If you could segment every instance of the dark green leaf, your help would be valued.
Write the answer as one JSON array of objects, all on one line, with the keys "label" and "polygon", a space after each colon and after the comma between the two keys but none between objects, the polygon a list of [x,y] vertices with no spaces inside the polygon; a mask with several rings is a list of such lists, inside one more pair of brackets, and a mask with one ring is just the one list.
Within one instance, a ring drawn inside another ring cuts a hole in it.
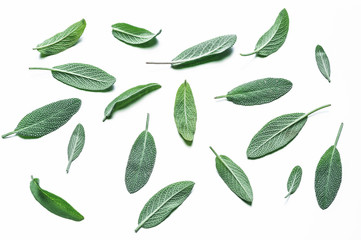
[{"label": "dark green leaf", "polygon": [[289,178],[288,177],[287,188],[288,194],[284,197],[286,198],[293,194],[298,188],[300,184],[302,176],[302,168],[299,166],[295,166],[291,172]]},{"label": "dark green leaf", "polygon": [[85,141],[85,134],[84,127],[79,123],[74,130],[70,139],[68,146],[68,165],[66,171],[68,174],[71,165],[74,160],[79,156],[83,149]]},{"label": "dark green leaf", "polygon": [[315,50],[315,54],[317,65],[320,71],[325,78],[330,82],[330,75],[331,73],[329,60],[323,48],[319,45],[317,45]]},{"label": "dark green leaf", "polygon": [[155,34],[145,29],[133,26],[129,24],[125,23],[119,23],[112,25],[112,33],[115,38],[128,44],[136,45],[140,45],[149,42],[161,33],[161,29],[157,34]]}]

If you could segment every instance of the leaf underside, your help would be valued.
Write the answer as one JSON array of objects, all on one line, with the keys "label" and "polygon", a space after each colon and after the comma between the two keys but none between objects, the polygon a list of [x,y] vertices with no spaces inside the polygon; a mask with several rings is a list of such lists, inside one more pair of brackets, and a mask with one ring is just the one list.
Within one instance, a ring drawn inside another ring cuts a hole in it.
[{"label": "leaf underside", "polygon": [[135,45],[140,45],[148,42],[152,40],[161,33],[161,29],[157,34],[155,34],[145,29],[136,27],[129,24],[123,23],[118,23],[113,25],[112,24],[113,31],[112,29],[112,33],[115,38],[128,44]]},{"label": "leaf underside", "polygon": [[84,127],[79,123],[74,130],[71,136],[68,146],[68,160],[69,164],[67,168],[67,172],[68,172],[71,164],[74,160],[78,158],[83,149],[85,141],[85,134]]},{"label": "leaf underside", "polygon": [[287,189],[288,193],[286,197],[286,198],[294,193],[298,188],[300,184],[302,176],[302,168],[299,166],[297,166],[293,168],[288,179],[287,185]]},{"label": "leaf underside", "polygon": [[318,45],[317,45],[315,50],[315,54],[317,65],[319,70],[326,79],[330,82],[330,75],[331,73],[329,60],[322,46]]}]

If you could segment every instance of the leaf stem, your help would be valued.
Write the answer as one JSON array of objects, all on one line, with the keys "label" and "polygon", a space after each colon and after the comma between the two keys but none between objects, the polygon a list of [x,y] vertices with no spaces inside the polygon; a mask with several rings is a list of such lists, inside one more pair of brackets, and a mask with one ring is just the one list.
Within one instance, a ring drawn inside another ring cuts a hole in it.
[{"label": "leaf stem", "polygon": [[246,54],[244,54],[240,53],[241,56],[249,56],[257,53],[257,51],[254,51],[254,52]]},{"label": "leaf stem", "polygon": [[211,146],[209,147],[216,156],[217,158],[221,159],[219,156]]},{"label": "leaf stem", "polygon": [[148,131],[149,121],[150,114],[148,112],[147,114],[146,127],[146,131]]},{"label": "leaf stem", "polygon": [[29,67],[29,70],[48,70],[53,71],[54,69],[49,68],[37,67]]},{"label": "leaf stem", "polygon": [[215,99],[226,98],[228,96],[226,95],[221,95],[223,96],[217,96],[213,98]]},{"label": "leaf stem", "polygon": [[338,133],[334,144],[334,147],[336,147],[340,136],[343,128],[343,123],[340,124],[342,125],[340,125]]},{"label": "leaf stem", "polygon": [[172,64],[176,62],[174,62],[146,62],[146,64]]},{"label": "leaf stem", "polygon": [[69,173],[69,170],[72,163],[72,161],[69,161],[66,169],[66,172]]},{"label": "leaf stem", "polygon": [[107,120],[107,116],[105,116],[102,121],[105,122],[103,121]]},{"label": "leaf stem", "polygon": [[139,224],[135,230],[136,234],[142,226],[140,225]]},{"label": "leaf stem", "polygon": [[15,131],[13,131],[2,135],[3,140],[4,139],[10,135],[15,134]]},{"label": "leaf stem", "polygon": [[326,104],[328,105],[325,105],[315,109],[316,110],[313,110],[305,115],[306,116],[308,116],[317,111],[327,107],[331,106],[331,104]]}]

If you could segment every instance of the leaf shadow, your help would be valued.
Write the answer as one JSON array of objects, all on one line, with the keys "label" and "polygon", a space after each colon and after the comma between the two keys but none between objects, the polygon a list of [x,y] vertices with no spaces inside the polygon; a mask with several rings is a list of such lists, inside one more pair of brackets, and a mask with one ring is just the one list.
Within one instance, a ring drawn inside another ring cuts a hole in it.
[{"label": "leaf shadow", "polygon": [[181,134],[178,133],[179,135],[182,139],[185,144],[189,147],[191,147],[193,144],[193,140],[191,141],[184,139]]}]

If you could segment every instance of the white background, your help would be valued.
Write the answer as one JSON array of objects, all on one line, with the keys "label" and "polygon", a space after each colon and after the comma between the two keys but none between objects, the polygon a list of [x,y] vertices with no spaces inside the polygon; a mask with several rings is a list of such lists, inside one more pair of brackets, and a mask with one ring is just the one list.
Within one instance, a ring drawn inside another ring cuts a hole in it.
[{"label": "white background", "polygon": [[[360,239],[361,199],[361,163],[359,154],[360,114],[360,40],[361,4],[359,0],[329,1],[154,1],[64,1],[6,1],[1,4],[1,53],[1,113],[0,124],[1,134],[12,131],[23,116],[41,106],[61,99],[76,97],[82,99],[82,108],[69,122],[58,130],[39,139],[29,140],[14,137],[0,141],[1,174],[0,219],[0,239],[128,239]],[[295,140],[282,150],[258,160],[247,160],[246,149],[252,137],[266,122],[280,115],[295,112],[307,112],[330,102],[330,107],[313,114]],[[191,180],[196,183],[191,195],[174,213],[159,226],[134,233],[140,211],[149,198],[166,185],[180,180]],[[131,147],[139,133],[145,129],[146,113],[150,113],[149,131],[154,135],[157,148],[156,164],[151,178],[144,188],[132,195],[127,192],[124,181],[125,169]],[[50,67],[71,62],[80,62],[94,65],[115,76],[117,80],[112,91],[103,93],[86,92],[68,86],[57,81],[47,71],[29,71],[28,67]],[[327,210],[320,210],[314,192],[314,173],[320,157],[333,144],[341,121],[345,124],[338,146],[343,166],[343,180],[336,199]],[[265,77],[283,77],[294,83],[292,90],[283,97],[269,104],[249,107],[239,106],[223,100],[213,100],[214,96],[221,95],[242,83]],[[237,34],[238,38],[231,55],[222,60],[184,69],[176,70],[167,65],[146,65],[145,61],[168,61],[187,48],[200,42],[225,34]],[[197,128],[193,145],[188,147],[178,134],[173,117],[174,100],[177,89],[186,78],[192,88],[198,112]],[[209,150],[209,146],[239,164],[249,177],[254,193],[253,206],[248,206],[229,190],[216,171],[214,154]],[[282,8],[287,8],[290,19],[290,28],[286,42],[279,51],[266,58],[242,57],[238,54],[251,52],[260,36],[270,28]],[[76,222],[58,217],[45,210],[32,196],[29,189],[30,175],[39,178],[43,188],[64,198],[86,217],[84,221]],[[66,28],[83,17],[88,25],[79,43],[67,51],[41,59],[38,52],[32,50],[37,44]],[[156,46],[149,48],[132,47],[117,40],[111,34],[111,24],[124,22],[156,32],[162,29]],[[151,82],[161,83],[162,88],[146,96],[131,106],[114,114],[112,119],[102,123],[104,109],[111,100],[130,87]],[[86,140],[83,152],[66,175],[67,145],[72,132],[78,122],[85,126]],[[331,67],[331,83],[324,79],[316,65],[314,51],[317,44],[322,45],[329,56]],[[287,202],[284,198],[289,174],[295,165],[303,167],[303,177],[299,189]]]}]

